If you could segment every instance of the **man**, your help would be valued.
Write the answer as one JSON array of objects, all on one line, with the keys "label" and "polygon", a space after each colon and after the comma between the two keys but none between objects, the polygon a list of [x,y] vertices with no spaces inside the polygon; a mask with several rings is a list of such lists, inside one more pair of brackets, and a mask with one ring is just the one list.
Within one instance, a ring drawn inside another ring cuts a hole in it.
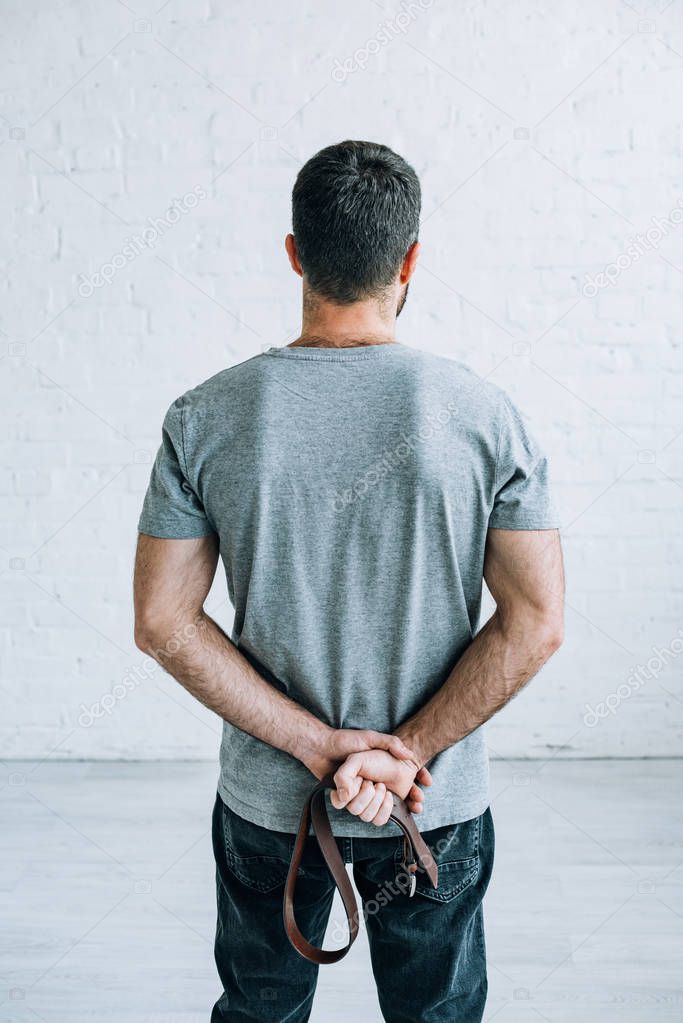
[{"label": "man", "polygon": [[[223,371],[176,401],[169,409],[140,522],[135,584],[136,642],[225,722],[214,826],[218,897],[216,959],[224,989],[211,1020],[304,1022],[310,1015],[318,970],[289,946],[281,916],[283,887],[302,804],[317,779],[336,771],[330,814],[335,835],[363,899],[375,979],[384,1018],[391,1023],[474,1023],[482,1018],[487,989],[481,901],[491,873],[493,841],[482,725],[531,678],[562,641],[563,565],[544,459],[507,397],[460,364],[395,342],[394,328],[418,260],[420,186],[413,168],[384,145],[346,141],[322,150],[301,169],[293,190],[293,231],[284,242],[292,269],[303,279],[303,326],[299,339]],[[403,845],[388,818],[394,793],[406,798],[440,868],[436,892],[420,871],[414,897],[394,885]],[[332,900],[332,880],[311,836],[297,886],[297,920],[310,942],[322,944]],[[231,640],[203,610],[220,552],[235,613]],[[477,632],[483,578],[498,605],[493,617]]]}]

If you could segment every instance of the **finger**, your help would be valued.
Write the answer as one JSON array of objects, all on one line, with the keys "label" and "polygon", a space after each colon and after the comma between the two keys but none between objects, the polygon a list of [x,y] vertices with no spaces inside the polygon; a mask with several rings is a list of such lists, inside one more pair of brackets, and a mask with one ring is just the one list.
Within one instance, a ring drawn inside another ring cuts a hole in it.
[{"label": "finger", "polygon": [[374,797],[374,793],[375,787],[372,782],[364,779],[359,792],[346,806],[347,811],[358,817],[366,808]]},{"label": "finger", "polygon": [[341,798],[338,794],[336,790],[331,790],[329,796],[331,804],[334,808],[339,810],[344,808],[346,804],[346,800]]},{"label": "finger", "polygon": [[333,803],[337,809],[343,808],[352,797],[356,796],[361,786],[362,779],[360,777],[358,772],[360,764],[356,754],[351,754],[344,762],[334,774],[333,779],[339,804]]},{"label": "finger", "polygon": [[413,784],[407,795],[406,799],[415,802],[424,802],[424,794],[420,788],[417,785]]},{"label": "finger", "polygon": [[330,795],[330,799],[333,805],[337,809],[342,809],[353,798],[357,795],[361,787],[363,779],[359,776],[355,776],[341,782],[341,786],[331,791]]},{"label": "finger", "polygon": [[380,827],[386,824],[388,821],[393,808],[393,797],[391,793],[387,791],[380,807],[372,822],[375,826]]},{"label": "finger", "polygon": [[409,811],[413,814],[421,814],[424,808],[424,804],[420,802],[416,802],[409,800],[407,804]]},{"label": "finger", "polygon": [[391,735],[379,732],[370,731],[365,734],[370,748],[382,749],[391,753],[399,759],[415,757],[412,751],[396,736]]},{"label": "finger", "polygon": [[396,735],[388,737],[390,741],[387,747],[388,751],[393,755],[400,759],[406,758],[412,760],[417,764],[417,759],[413,751],[401,740]]},{"label": "finger", "polygon": [[374,795],[364,811],[359,815],[362,820],[367,823],[373,821],[383,802],[386,794],[386,786],[382,783],[377,783],[374,787]]},{"label": "finger", "polygon": [[429,787],[432,783],[433,779],[429,771],[426,767],[422,767],[418,772],[416,776],[415,781],[424,786]]},{"label": "finger", "polygon": [[333,805],[337,809],[342,809],[346,806],[348,802],[356,796],[360,790],[363,778],[357,777],[350,780],[341,791],[335,789],[330,792],[330,799]]}]

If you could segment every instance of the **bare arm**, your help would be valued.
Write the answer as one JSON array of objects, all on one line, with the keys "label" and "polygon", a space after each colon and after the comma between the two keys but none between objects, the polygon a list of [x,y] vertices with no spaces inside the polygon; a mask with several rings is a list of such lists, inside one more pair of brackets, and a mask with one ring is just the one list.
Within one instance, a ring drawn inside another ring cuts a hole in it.
[{"label": "bare arm", "polygon": [[489,529],[483,576],[497,604],[495,612],[458,661],[442,687],[416,714],[397,729],[397,733],[416,753],[421,764],[427,763],[438,753],[456,743],[485,722],[513,698],[560,646],[563,638],[564,577],[560,539],[557,531],[519,531]]},{"label": "bare arm", "polygon": [[[244,731],[300,760],[319,779],[352,752],[372,748],[387,750],[400,759],[414,756],[399,738],[368,730],[333,729],[264,680],[218,626],[206,613],[203,606],[214,578],[218,556],[217,540],[212,536],[185,540],[161,539],[142,534],[138,538],[134,586],[135,614],[135,640],[139,648],[153,657],[194,696],[215,713]],[[423,794],[414,786],[416,808]]]},{"label": "bare arm", "polygon": [[[416,754],[419,764],[424,765],[440,752],[461,740],[504,706],[534,675],[562,642],[564,580],[560,540],[557,531],[512,531],[491,528],[488,533],[484,576],[497,605],[496,611],[459,660],[440,689],[416,714],[397,729],[397,733]],[[360,751],[348,757],[335,774],[336,791],[331,798],[337,808],[345,806],[352,814],[363,803],[361,786],[390,780],[396,771],[395,762],[380,751]]]}]

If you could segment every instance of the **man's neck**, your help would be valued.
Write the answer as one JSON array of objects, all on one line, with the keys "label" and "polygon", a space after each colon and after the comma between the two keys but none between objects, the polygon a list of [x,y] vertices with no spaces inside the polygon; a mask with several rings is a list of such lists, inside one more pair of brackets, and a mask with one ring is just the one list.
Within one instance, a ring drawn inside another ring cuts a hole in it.
[{"label": "man's neck", "polygon": [[389,313],[390,305],[372,300],[340,305],[305,296],[301,335],[289,346],[324,347],[344,348],[394,343],[395,312]]},{"label": "man's neck", "polygon": [[288,347],[344,348],[359,347],[395,343],[395,338],[391,336],[371,335],[363,333],[358,335],[326,336],[319,334],[302,333],[295,341],[290,343]]}]

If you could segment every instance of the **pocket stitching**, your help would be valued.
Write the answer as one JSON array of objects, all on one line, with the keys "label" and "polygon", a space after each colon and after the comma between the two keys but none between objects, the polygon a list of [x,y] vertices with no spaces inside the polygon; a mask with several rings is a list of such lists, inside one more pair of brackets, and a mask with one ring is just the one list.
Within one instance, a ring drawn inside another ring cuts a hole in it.
[{"label": "pocket stitching", "polygon": [[[422,871],[418,871],[417,877],[416,892],[434,901],[445,903],[455,898],[473,884],[477,877],[480,867],[480,839],[482,824],[482,816],[480,815],[473,830],[472,843],[472,855],[466,858],[445,860],[441,862],[435,861],[441,875],[441,871],[446,873],[448,867],[456,867],[467,872],[455,886],[443,891],[433,889],[430,883]],[[394,859],[397,870],[402,862],[403,848],[403,839],[398,839]],[[438,880],[441,886],[441,876]]]},{"label": "pocket stitching", "polygon": [[477,855],[465,859],[445,861],[438,865],[440,876],[439,882],[441,886],[441,872],[446,872],[449,867],[456,868],[461,871],[466,871],[455,886],[450,887],[444,891],[433,889],[428,881],[419,879],[416,888],[416,892],[436,901],[446,902],[450,901],[467,889],[476,879],[479,866],[479,859]]},{"label": "pocket stitching", "polygon": [[[265,893],[283,885],[286,879],[288,864],[277,857],[265,856],[251,856],[243,857],[236,854],[226,841],[225,846],[227,863],[233,874],[246,886]],[[271,864],[273,871],[278,867],[277,876],[273,872],[268,879],[255,879],[245,872],[249,864],[261,863],[265,865]]]}]

